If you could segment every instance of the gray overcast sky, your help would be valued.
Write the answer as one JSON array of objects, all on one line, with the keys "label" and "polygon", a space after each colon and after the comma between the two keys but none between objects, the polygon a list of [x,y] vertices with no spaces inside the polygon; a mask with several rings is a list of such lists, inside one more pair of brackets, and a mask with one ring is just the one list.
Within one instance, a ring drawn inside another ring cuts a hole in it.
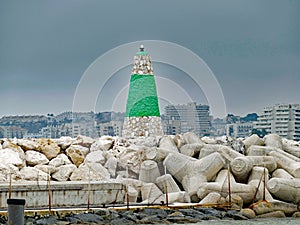
[{"label": "gray overcast sky", "polygon": [[[228,113],[244,115],[250,112],[258,112],[265,106],[281,103],[300,103],[300,0],[206,0],[185,1],[167,0],[136,1],[66,0],[53,0],[49,1],[33,0],[22,1],[8,0],[0,0],[0,75],[1,79],[0,98],[0,116],[11,115],[59,113],[72,110],[72,103],[77,84],[87,67],[100,56],[111,49],[125,43],[142,40],[162,40],[176,43],[190,49],[201,57],[214,73],[220,84],[224,94]],[[174,69],[170,67],[170,72],[178,73]],[[190,82],[183,77],[182,82]],[[202,97],[198,97],[201,104]]]}]

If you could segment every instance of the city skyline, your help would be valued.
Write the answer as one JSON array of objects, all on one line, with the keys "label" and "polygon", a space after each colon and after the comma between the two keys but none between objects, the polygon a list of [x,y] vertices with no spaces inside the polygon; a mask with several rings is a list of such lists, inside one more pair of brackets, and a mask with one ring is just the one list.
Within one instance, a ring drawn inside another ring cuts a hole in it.
[{"label": "city skyline", "polygon": [[[150,2],[141,3],[137,1],[119,2],[84,1],[80,0],[70,1],[5,1],[0,1],[0,25],[1,29],[0,46],[0,73],[2,86],[0,90],[0,98],[1,104],[0,117],[12,115],[31,115],[52,113],[56,114],[72,110],[73,99],[79,82],[87,68],[98,58],[109,50],[130,42],[149,40],[160,40],[175,43],[190,50],[204,60],[217,79],[223,92],[228,114],[244,115],[253,112],[259,113],[264,107],[282,103],[300,103],[299,89],[300,83],[300,45],[299,41],[300,1],[238,1],[230,0],[225,2],[213,1],[191,1],[187,3],[178,1]],[[162,106],[174,95],[174,85],[170,85],[170,81],[174,81],[190,99],[198,103],[207,104],[207,98],[199,86],[195,85],[189,75],[169,65],[154,63],[154,75],[165,82],[161,87],[165,89],[161,96]],[[110,77],[99,98],[108,101],[98,103],[96,111],[112,111],[111,102],[116,100],[116,91],[125,95],[130,76],[130,66],[122,68]],[[171,104],[184,103],[185,99],[176,98]],[[129,52],[132,57],[128,60],[133,61],[134,52]],[[124,108],[119,101],[118,108]]]}]

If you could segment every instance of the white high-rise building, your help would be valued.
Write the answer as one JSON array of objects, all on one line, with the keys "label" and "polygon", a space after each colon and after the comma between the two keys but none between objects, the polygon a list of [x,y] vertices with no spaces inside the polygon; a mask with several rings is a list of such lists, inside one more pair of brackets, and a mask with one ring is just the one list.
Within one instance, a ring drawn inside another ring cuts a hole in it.
[{"label": "white high-rise building", "polygon": [[270,107],[266,107],[258,118],[258,122],[256,122],[255,127],[257,129],[264,129],[268,133],[275,133],[285,138],[297,141],[300,141],[300,104],[280,104]]}]

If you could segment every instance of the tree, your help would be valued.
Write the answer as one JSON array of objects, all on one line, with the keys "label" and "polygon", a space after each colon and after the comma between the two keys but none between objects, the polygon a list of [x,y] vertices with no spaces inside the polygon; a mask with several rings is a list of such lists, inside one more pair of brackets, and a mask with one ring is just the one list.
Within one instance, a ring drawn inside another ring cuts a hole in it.
[{"label": "tree", "polygon": [[266,130],[264,128],[262,129],[254,129],[256,128],[252,129],[251,134],[252,136],[252,134],[256,134],[261,138],[262,138],[266,135],[268,134]]}]

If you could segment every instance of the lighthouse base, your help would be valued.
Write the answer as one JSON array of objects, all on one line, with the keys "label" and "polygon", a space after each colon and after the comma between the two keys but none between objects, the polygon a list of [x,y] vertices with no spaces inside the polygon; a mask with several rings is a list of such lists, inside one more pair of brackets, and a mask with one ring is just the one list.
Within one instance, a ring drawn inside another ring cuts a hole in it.
[{"label": "lighthouse base", "polygon": [[163,134],[163,129],[162,127],[161,118],[156,116],[144,116],[140,117],[125,117],[124,121],[123,128],[122,136],[128,138],[138,137],[140,136],[144,137],[153,136],[162,136]]}]

